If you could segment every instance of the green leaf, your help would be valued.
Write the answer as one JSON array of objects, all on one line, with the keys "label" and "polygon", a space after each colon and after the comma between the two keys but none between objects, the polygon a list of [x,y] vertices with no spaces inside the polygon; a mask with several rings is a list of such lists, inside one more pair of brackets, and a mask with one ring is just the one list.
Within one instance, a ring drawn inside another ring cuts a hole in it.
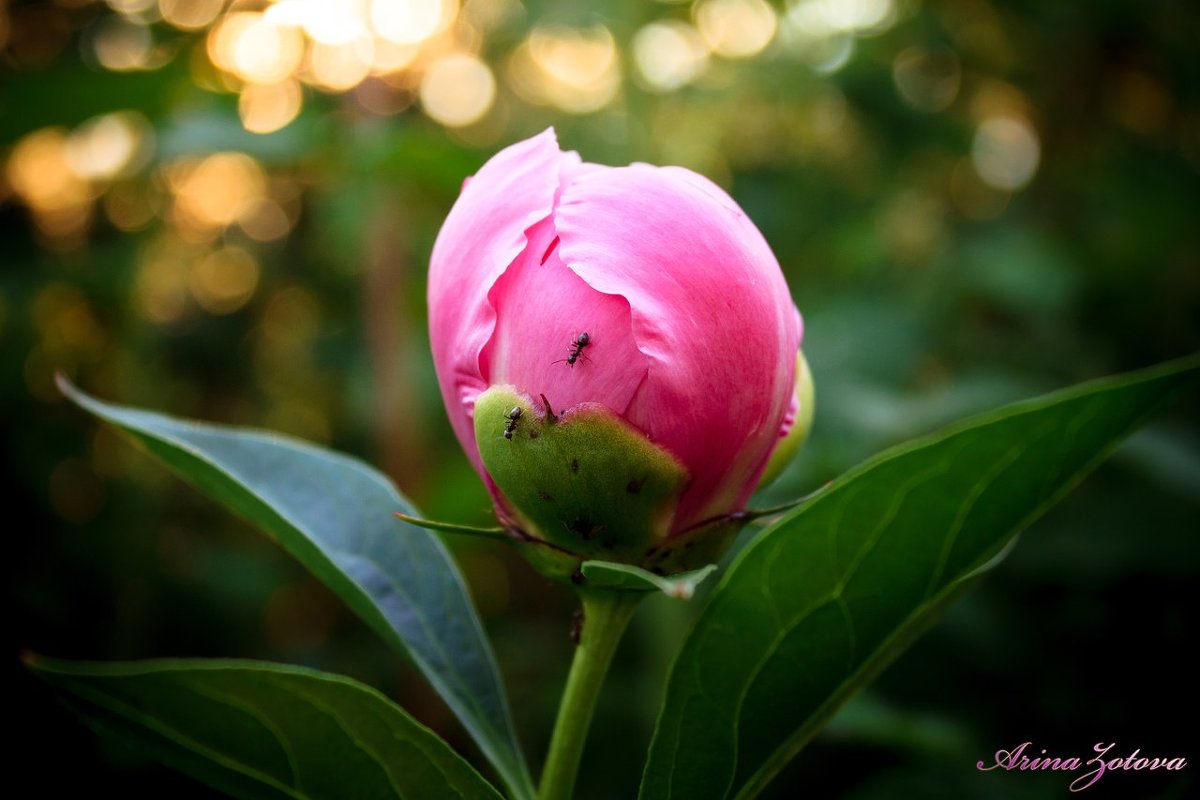
[{"label": "green leaf", "polygon": [[858,467],[757,536],[738,557],[716,589],[673,666],[643,778],[641,799],[753,797],[810,740],[841,704],[870,681],[989,563],[993,563],[1014,535],[1050,507],[1176,391],[1195,379],[1200,360],[1195,357],[1132,374],[1098,381],[1031,401],[1012,405],[886,452]]},{"label": "green leaf", "polygon": [[80,407],[123,430],[185,479],[266,532],[329,587],[390,644],[408,654],[466,727],[516,798],[532,797],[532,782],[517,743],[496,663],[461,577],[448,551],[435,535],[392,517],[397,510],[415,516],[415,510],[386,477],[355,459],[277,434],[197,423],[100,402],[60,378],[60,389]]},{"label": "green leaf", "polygon": [[500,800],[500,794],[442,740],[374,689],[347,678],[284,665],[242,661],[173,660],[103,664],[73,663],[32,657],[26,660],[33,672],[56,688],[97,733],[123,738],[161,761],[237,798],[407,798]]},{"label": "green leaf", "polygon": [[580,569],[588,587],[607,590],[647,592],[660,591],[670,597],[687,601],[692,598],[698,585],[717,569],[717,565],[711,564],[700,569],[667,577],[661,576],[641,568],[619,563],[600,561],[584,561]]}]

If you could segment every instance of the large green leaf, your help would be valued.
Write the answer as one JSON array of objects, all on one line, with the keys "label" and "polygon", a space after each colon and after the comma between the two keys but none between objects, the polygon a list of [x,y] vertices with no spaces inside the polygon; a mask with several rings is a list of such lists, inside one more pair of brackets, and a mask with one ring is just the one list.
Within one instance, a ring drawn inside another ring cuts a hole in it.
[{"label": "large green leaf", "polygon": [[642,799],[752,797],[805,745],[842,703],[879,673],[981,569],[993,563],[1015,534],[1061,497],[1174,392],[1195,378],[1199,361],[1193,358],[1125,376],[1102,380],[1028,402],[1009,406],[885,453],[856,468],[755,538],[741,553],[716,589],[674,664],[643,778]]},{"label": "large green leaf", "polygon": [[501,800],[498,792],[440,738],[374,689],[344,677],[283,665],[241,661],[154,661],[131,663],[92,664],[33,659],[27,661],[33,671],[59,690],[97,733],[122,737],[165,763],[235,797],[259,799],[298,798],[405,798]]},{"label": "large green leaf", "polygon": [[387,641],[408,654],[465,725],[515,797],[532,797],[532,783],[517,742],[495,660],[455,563],[436,535],[393,518],[394,511],[416,514],[412,506],[383,475],[357,460],[276,434],[183,421],[155,413],[107,404],[85,394],[63,379],[59,386],[77,405],[126,432],[188,481],[265,531],[327,585]]}]

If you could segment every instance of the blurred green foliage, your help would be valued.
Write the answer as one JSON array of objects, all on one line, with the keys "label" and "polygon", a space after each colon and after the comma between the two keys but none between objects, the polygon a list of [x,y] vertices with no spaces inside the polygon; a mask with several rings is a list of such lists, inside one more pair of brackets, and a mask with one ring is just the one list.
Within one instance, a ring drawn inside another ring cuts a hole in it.
[{"label": "blurred green foliage", "polygon": [[[831,13],[829,4],[465,2],[458,18],[412,65],[333,91],[308,52],[280,97],[303,97],[294,121],[260,134],[243,71],[270,67],[256,62],[218,70],[209,41],[229,14],[263,8],[246,2],[189,31],[168,23],[177,3],[68,1],[0,5],[0,391],[11,547],[9,587],[19,775],[53,796],[100,784],[130,795],[206,796],[206,790],[91,736],[20,671],[15,655],[26,648],[61,657],[242,656],[295,662],[350,674],[382,688],[478,762],[465,737],[426,686],[281,551],[189,490],[136,450],[74,412],[52,389],[57,368],[97,395],[177,414],[283,430],[360,455],[383,467],[429,516],[473,524],[489,520],[488,498],[452,438],[436,387],[425,334],[424,271],[436,231],[464,179],[497,148],[554,124],[563,146],[597,162],[683,163],[727,187],[772,244],[803,314],[819,406],[811,442],[762,503],[808,491],[877,449],[967,413],[1082,379],[1155,362],[1200,349],[1200,7],[1183,1],[1062,3],[856,0]],[[842,714],[778,782],[776,797],[1064,797],[1066,781],[1055,775],[977,773],[974,762],[1027,739],[1055,754],[1084,754],[1101,739],[1148,754],[1193,755],[1197,624],[1194,583],[1200,561],[1200,432],[1193,397],[1141,434],[1023,539],[1012,557]],[[570,598],[495,545],[453,543],[494,641],[531,760],[541,759],[569,657]],[[632,797],[668,663],[695,608],[661,599],[639,613],[604,695],[581,780],[580,797]],[[496,89],[480,119],[453,127],[438,108],[436,60],[464,53],[487,65]],[[1183,797],[1195,778],[1157,773],[1107,777],[1091,794]],[[770,8],[769,42],[742,58],[719,13],[748,13],[749,44]]]}]

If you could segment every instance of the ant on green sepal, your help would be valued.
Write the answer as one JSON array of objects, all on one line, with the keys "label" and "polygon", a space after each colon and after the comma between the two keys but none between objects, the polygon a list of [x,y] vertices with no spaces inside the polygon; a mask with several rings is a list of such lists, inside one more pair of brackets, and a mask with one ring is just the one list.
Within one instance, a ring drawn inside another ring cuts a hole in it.
[{"label": "ant on green sepal", "polygon": [[504,432],[504,437],[509,440],[513,439],[513,434],[522,415],[522,408],[519,406],[514,406],[505,416],[507,423]]}]

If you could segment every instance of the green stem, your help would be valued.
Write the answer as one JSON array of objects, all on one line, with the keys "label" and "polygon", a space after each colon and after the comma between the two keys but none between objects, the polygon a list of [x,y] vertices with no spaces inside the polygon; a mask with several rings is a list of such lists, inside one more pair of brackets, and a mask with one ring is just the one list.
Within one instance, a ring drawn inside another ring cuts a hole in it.
[{"label": "green stem", "polygon": [[570,800],[594,708],[610,663],[625,629],[644,593],[580,589],[583,617],[579,641],[560,705],[538,794],[539,800]]}]

